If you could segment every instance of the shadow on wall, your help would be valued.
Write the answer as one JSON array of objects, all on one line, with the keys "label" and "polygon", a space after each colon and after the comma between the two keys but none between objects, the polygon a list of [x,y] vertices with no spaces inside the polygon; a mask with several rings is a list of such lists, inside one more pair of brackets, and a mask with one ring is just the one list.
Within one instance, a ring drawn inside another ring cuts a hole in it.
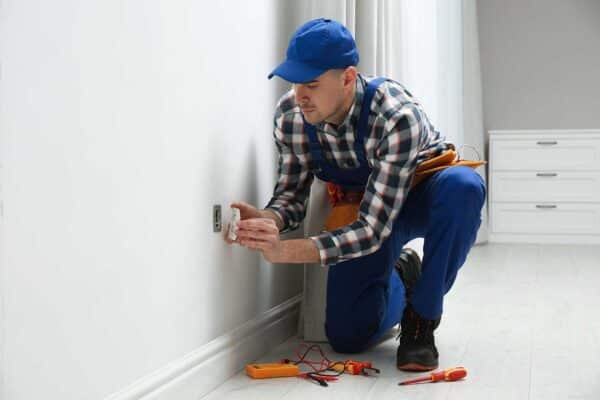
[{"label": "shadow on wall", "polygon": [[[264,77],[254,85],[266,85],[272,95],[257,101],[264,101],[265,112],[270,116],[267,127],[260,117],[245,126],[245,137],[251,140],[238,141],[240,148],[235,148],[235,160],[224,160],[222,154],[232,154],[231,144],[237,145],[237,141],[227,140],[226,132],[215,132],[210,144],[208,181],[219,189],[212,202],[222,205],[223,230],[229,221],[231,214],[229,206],[232,201],[241,200],[260,208],[265,206],[272,193],[277,177],[277,163],[265,160],[277,160],[276,149],[272,139],[272,119],[277,99],[290,88],[290,84],[278,78],[267,79],[270,69],[264,71]],[[228,245],[224,243],[214,246],[214,259],[209,263],[221,267],[212,273],[212,288],[215,296],[208,296],[207,300],[213,302],[209,307],[211,315],[222,315],[225,309],[240,313],[245,317],[252,318],[285,301],[302,290],[303,264],[286,264],[272,265],[263,258],[260,252],[252,251],[236,245]],[[273,68],[284,59],[289,38],[295,29],[293,3],[276,1],[272,20],[275,37],[272,52]],[[282,236],[282,239],[302,237],[303,228]],[[267,145],[264,135],[269,135],[269,140]],[[268,187],[268,193],[262,193]]]},{"label": "shadow on wall", "polygon": [[[223,235],[231,218],[230,203],[237,200],[241,200],[255,205],[258,201],[257,182],[257,156],[254,141],[249,141],[245,156],[234,160],[225,160],[225,165],[222,155],[228,153],[225,142],[217,139],[213,144],[214,148],[210,154],[211,160],[206,164],[211,166],[209,174],[209,182],[213,185],[220,187],[219,191],[224,197],[215,198],[213,203],[222,205],[222,233],[218,235],[215,255],[217,259],[210,263],[217,266],[217,270],[212,273],[213,287],[215,295],[207,298],[213,302],[209,315],[221,315],[224,310],[230,310],[239,309],[239,302],[244,302],[244,315],[256,315],[263,311],[265,305],[257,295],[249,298],[251,294],[259,292],[261,264],[261,255],[236,245],[228,245],[223,240]],[[243,176],[232,178],[231,172],[240,172]],[[240,182],[242,186],[235,186],[235,182]],[[221,165],[232,169],[224,170]],[[238,151],[237,156],[243,153]],[[240,298],[241,294],[246,298]]]},{"label": "shadow on wall", "polygon": [[[288,299],[296,286],[300,291],[303,273],[300,265],[273,265],[266,261],[260,252],[249,250],[238,245],[227,245],[224,241],[215,247],[215,261],[210,263],[222,267],[213,273],[215,296],[209,296],[211,315],[219,315],[228,309],[235,310],[243,307],[243,316],[252,317],[264,312]],[[215,166],[223,165],[222,154],[228,154],[226,141],[216,139],[213,144],[214,148],[210,155],[211,159],[207,165],[213,166],[209,173],[209,182],[220,187],[219,191],[223,197],[215,198],[214,202],[222,205],[223,231],[231,218],[230,201],[241,200],[260,208],[264,207],[265,198],[270,198],[274,183],[273,178],[277,174],[270,169],[265,175],[265,168],[261,170],[260,165],[265,163],[259,158],[266,150],[258,145],[256,140],[244,141],[244,148],[236,150],[236,161],[227,160],[230,171]],[[247,133],[252,138],[265,134],[265,128],[253,126]],[[291,233],[288,237],[296,237],[303,232],[299,230]],[[265,187],[269,188],[269,193],[260,193]],[[214,135],[217,139],[224,136]],[[223,241],[220,234],[218,240]],[[265,78],[265,84],[270,84]],[[270,182],[264,183],[265,178]],[[276,163],[273,168],[277,169]]]}]

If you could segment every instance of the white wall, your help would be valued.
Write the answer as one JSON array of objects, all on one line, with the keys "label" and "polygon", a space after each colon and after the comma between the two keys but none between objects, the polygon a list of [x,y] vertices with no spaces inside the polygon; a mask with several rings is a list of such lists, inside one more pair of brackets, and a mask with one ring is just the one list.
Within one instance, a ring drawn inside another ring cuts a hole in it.
[{"label": "white wall", "polygon": [[301,291],[301,266],[272,266],[242,249],[227,247],[211,227],[212,205],[239,199],[263,206],[270,197],[275,173],[275,153],[271,138],[272,110],[281,85],[265,78],[282,55],[285,44],[277,35],[277,1],[147,1],[3,0],[0,9],[0,96],[1,272],[1,398],[6,400],[29,399],[95,399],[113,393],[139,378],[184,355]]},{"label": "white wall", "polygon": [[483,85],[484,117],[486,130],[497,129],[583,129],[600,127],[600,29],[600,0],[478,0],[481,61]]}]

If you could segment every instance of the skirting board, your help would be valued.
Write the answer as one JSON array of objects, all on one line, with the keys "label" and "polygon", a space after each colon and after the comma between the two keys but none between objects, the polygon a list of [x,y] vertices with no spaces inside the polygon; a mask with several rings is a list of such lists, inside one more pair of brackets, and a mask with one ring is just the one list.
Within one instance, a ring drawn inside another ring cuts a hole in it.
[{"label": "skirting board", "polygon": [[124,389],[109,396],[104,400],[131,400],[135,399],[156,400],[162,399],[175,400],[197,400],[243,369],[246,364],[256,359],[278,344],[283,342],[297,332],[302,295],[300,294],[269,310],[257,318],[250,321],[230,332],[217,338],[182,358],[174,361],[155,372],[140,379]]},{"label": "skirting board", "polygon": [[540,244],[600,244],[600,235],[571,235],[531,234],[497,233],[489,233],[489,243],[517,243]]}]

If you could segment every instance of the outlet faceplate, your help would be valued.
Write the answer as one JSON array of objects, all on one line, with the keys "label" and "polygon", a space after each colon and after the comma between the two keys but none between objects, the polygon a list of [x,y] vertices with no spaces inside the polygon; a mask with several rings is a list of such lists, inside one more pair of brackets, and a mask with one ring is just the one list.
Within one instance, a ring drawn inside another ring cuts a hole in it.
[{"label": "outlet faceplate", "polygon": [[217,204],[218,205],[213,205],[213,232],[221,232],[222,230],[222,218],[221,205]]}]

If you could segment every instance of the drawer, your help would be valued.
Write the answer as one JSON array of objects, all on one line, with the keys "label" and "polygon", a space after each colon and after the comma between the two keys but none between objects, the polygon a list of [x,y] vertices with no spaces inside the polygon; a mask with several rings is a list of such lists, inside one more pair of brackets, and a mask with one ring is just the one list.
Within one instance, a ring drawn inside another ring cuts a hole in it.
[{"label": "drawer", "polygon": [[553,137],[513,139],[507,139],[497,138],[492,141],[490,158],[493,170],[585,170],[600,170],[600,139],[586,139],[562,137]]},{"label": "drawer", "polygon": [[554,201],[571,202],[600,202],[600,171],[562,172],[528,172],[496,171],[492,173],[491,184],[491,200],[496,202],[509,201],[531,201],[550,202]]},{"label": "drawer", "polygon": [[541,204],[531,203],[513,203],[493,202],[491,206],[491,223],[492,231],[496,233],[546,234],[600,234],[600,203],[588,204],[558,203],[545,203]]}]

